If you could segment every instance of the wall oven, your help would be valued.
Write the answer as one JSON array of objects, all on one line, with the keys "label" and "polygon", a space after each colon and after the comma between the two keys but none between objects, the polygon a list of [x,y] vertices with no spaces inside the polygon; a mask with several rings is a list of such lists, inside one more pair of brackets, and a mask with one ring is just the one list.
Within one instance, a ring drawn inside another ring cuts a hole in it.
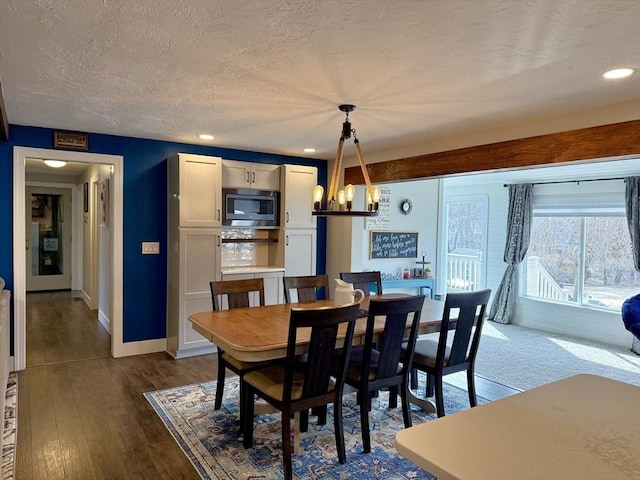
[{"label": "wall oven", "polygon": [[248,189],[235,189],[223,188],[223,216],[222,220],[224,226],[250,227],[277,227],[279,224],[279,192]]}]

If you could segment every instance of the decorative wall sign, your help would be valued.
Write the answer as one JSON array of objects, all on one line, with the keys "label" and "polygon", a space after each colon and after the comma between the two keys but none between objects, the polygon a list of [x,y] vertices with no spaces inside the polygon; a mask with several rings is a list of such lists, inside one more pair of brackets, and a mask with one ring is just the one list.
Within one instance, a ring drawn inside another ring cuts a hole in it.
[{"label": "decorative wall sign", "polygon": [[88,135],[80,133],[58,132],[54,132],[54,148],[81,150],[87,151],[88,147]]},{"label": "decorative wall sign", "polygon": [[391,258],[417,258],[418,232],[386,232],[372,231],[370,238],[370,259]]},{"label": "decorative wall sign", "polygon": [[391,191],[389,187],[381,187],[381,196],[379,202],[378,216],[374,217],[366,217],[365,222],[365,230],[388,230],[391,228],[390,221],[390,213]]}]

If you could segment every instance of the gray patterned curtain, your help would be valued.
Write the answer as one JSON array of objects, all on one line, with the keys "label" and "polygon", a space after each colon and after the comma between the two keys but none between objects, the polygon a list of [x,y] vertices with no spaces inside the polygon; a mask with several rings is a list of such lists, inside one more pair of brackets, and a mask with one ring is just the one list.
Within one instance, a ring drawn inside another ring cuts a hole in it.
[{"label": "gray patterned curtain", "polygon": [[504,253],[504,262],[508,264],[502,281],[497,290],[487,319],[498,323],[507,324],[511,323],[514,305],[514,299],[515,275],[517,271],[517,267],[524,259],[529,245],[532,213],[533,209],[532,203],[533,183],[509,185],[509,205],[507,235],[507,240]]},{"label": "gray patterned curtain", "polygon": [[631,239],[635,270],[640,271],[640,177],[625,177],[625,204],[627,221]]}]

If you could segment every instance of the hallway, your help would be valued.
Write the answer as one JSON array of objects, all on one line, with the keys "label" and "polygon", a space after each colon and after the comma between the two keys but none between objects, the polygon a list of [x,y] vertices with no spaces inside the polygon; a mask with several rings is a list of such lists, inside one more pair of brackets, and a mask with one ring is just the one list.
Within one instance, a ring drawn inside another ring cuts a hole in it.
[{"label": "hallway", "polygon": [[78,291],[56,291],[54,292],[37,292],[27,293],[27,368],[73,361],[110,357],[110,335],[97,320],[97,312],[90,310],[82,300]]}]

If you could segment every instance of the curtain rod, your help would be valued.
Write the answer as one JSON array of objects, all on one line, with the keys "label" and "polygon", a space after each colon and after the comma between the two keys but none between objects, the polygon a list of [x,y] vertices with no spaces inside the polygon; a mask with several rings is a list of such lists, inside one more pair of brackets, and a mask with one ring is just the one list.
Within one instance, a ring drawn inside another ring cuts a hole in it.
[{"label": "curtain rod", "polygon": [[[533,185],[555,184],[568,183],[576,183],[578,184],[582,182],[604,181],[613,180],[625,180],[625,177],[617,177],[615,178],[606,178],[596,179],[574,180],[559,181],[537,182],[532,182]],[[510,184],[503,184],[503,187],[508,187]]]}]

